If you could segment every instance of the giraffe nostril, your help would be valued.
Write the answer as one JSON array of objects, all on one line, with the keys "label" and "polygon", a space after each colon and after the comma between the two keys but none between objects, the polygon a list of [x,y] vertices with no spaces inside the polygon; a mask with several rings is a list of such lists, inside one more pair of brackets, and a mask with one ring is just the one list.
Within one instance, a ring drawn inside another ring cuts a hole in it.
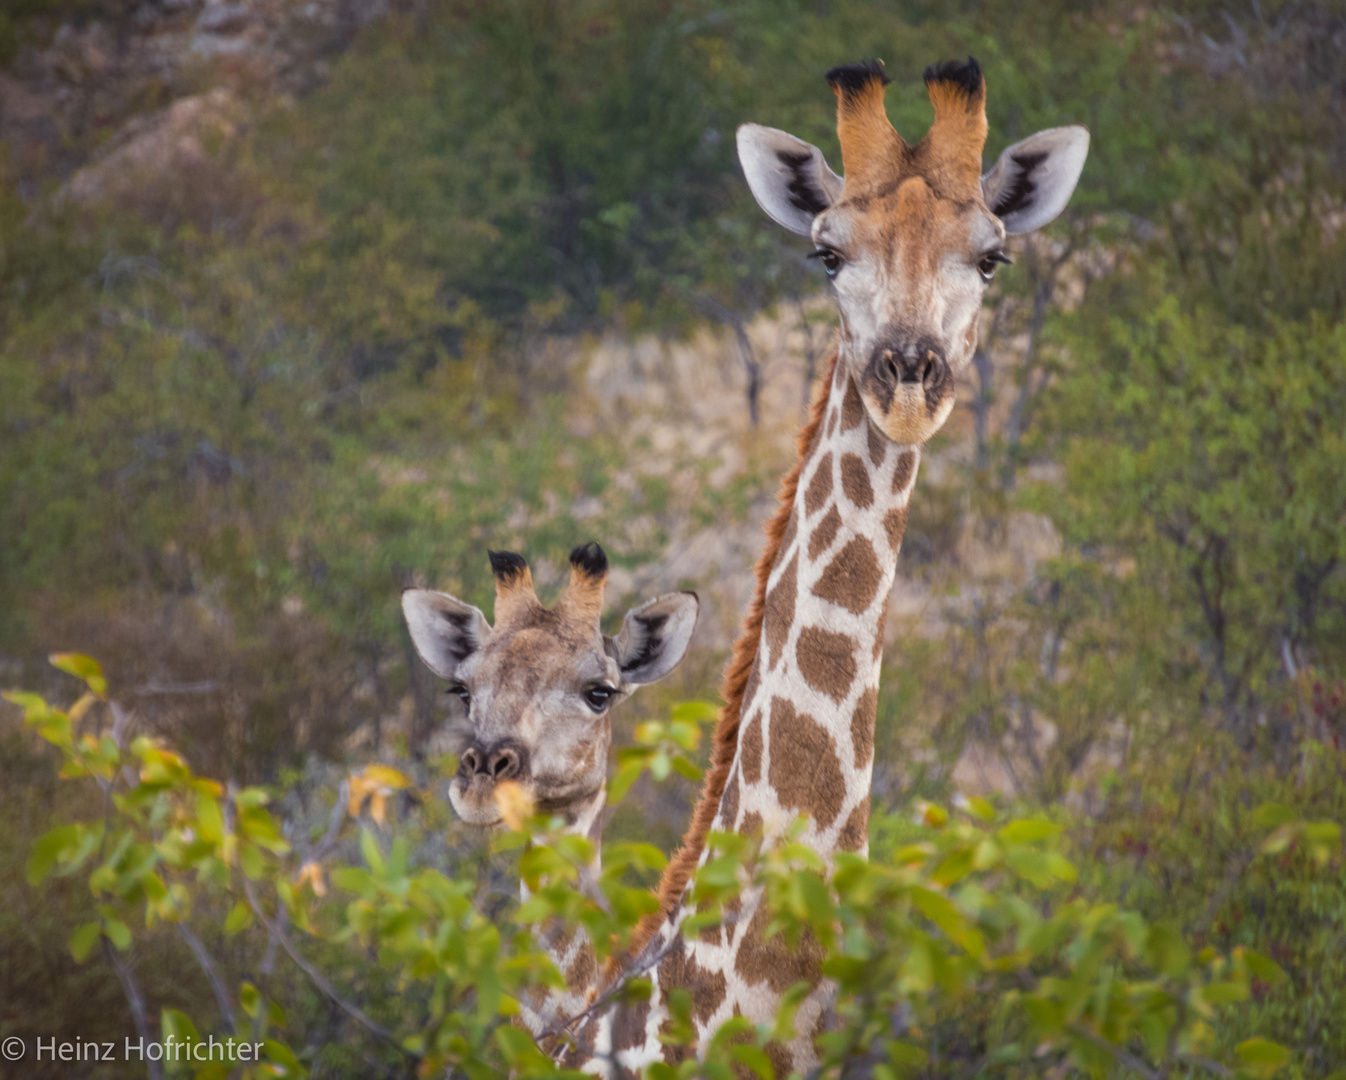
[{"label": "giraffe nostril", "polygon": [[496,780],[510,779],[519,773],[519,757],[515,750],[507,748],[495,752],[491,756],[489,766],[489,773]]},{"label": "giraffe nostril", "polygon": [[484,772],[485,761],[481,752],[472,746],[463,751],[460,757],[459,766],[459,772],[468,777]]},{"label": "giraffe nostril", "polygon": [[928,353],[922,365],[920,373],[920,380],[923,386],[928,387],[933,380],[937,369],[937,359],[934,353]]},{"label": "giraffe nostril", "polygon": [[902,381],[901,370],[896,355],[890,350],[886,350],[882,355],[883,362],[894,383],[898,383]]}]

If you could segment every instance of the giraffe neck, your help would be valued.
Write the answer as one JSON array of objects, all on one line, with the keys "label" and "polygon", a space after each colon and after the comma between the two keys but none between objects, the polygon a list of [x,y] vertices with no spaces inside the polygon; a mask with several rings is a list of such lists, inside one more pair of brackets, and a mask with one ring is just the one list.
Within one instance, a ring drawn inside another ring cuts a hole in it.
[{"label": "giraffe neck", "polygon": [[[581,925],[568,930],[561,919],[552,918],[531,927],[535,942],[548,956],[564,980],[564,987],[533,986],[520,1003],[520,1020],[535,1038],[540,1038],[560,1022],[581,1012],[593,997],[599,976],[595,950],[587,932]],[[594,847],[593,861],[581,869],[578,887],[583,892],[595,896],[601,865],[602,814],[606,804],[606,785],[568,814],[563,834],[585,837]],[[526,883],[520,881],[520,901],[527,902],[533,894]]]},{"label": "giraffe neck", "polygon": [[833,987],[821,975],[821,952],[810,938],[788,949],[780,936],[766,937],[769,916],[758,889],[750,888],[728,909],[726,924],[689,937],[682,934],[686,885],[697,864],[706,860],[705,839],[711,828],[772,837],[802,813],[810,818],[803,840],[827,858],[838,850],[865,852],[879,671],[886,608],[918,461],[916,448],[896,446],[874,430],[844,366],[834,355],[826,383],[801,440],[800,461],[782,485],[780,510],[768,529],[768,545],[758,565],[758,591],[726,675],[725,698],[707,783],[682,849],[661,884],[664,915],[640,941],[632,963],[652,965],[650,1000],[616,1005],[574,1027],[575,1044],[563,1063],[612,1077],[637,1077],[650,1062],[682,1060],[686,1050],[664,1046],[660,1037],[669,1019],[668,993],[678,988],[690,992],[698,1049],[723,1022],[739,1014],[758,1024],[773,1024],[784,991],[801,979],[815,987],[796,1012],[794,1041],[766,1045],[777,1075],[808,1071],[816,1062],[812,1038],[830,1002]]},{"label": "giraffe neck", "polygon": [[804,453],[785,531],[767,578],[763,622],[754,662],[743,694],[737,751],[713,827],[773,839],[801,813],[811,819],[802,840],[825,856],[837,850],[866,852],[877,694],[886,611],[918,462],[917,449],[893,444],[875,429],[844,366],[836,365],[825,411],[811,446]]}]

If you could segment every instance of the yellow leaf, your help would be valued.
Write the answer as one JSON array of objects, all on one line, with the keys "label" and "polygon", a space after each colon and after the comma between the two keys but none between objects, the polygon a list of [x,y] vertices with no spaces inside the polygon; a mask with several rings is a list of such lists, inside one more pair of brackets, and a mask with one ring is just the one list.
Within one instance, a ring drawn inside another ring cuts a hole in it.
[{"label": "yellow leaf", "polygon": [[389,766],[371,763],[349,777],[348,813],[357,817],[368,803],[370,815],[381,825],[385,822],[387,799],[397,792],[412,786],[410,781],[404,774]]},{"label": "yellow leaf", "polygon": [[533,812],[533,806],[529,797],[517,783],[507,780],[496,785],[493,797],[496,804],[506,825],[513,831],[521,831],[524,825]]},{"label": "yellow leaf", "polygon": [[70,709],[68,714],[72,723],[77,723],[99,699],[93,693],[89,692],[83,695]]},{"label": "yellow leaf", "polygon": [[323,871],[319,863],[315,861],[307,861],[300,869],[295,878],[295,885],[299,886],[307,882],[317,896],[321,897],[327,895],[327,888]]}]

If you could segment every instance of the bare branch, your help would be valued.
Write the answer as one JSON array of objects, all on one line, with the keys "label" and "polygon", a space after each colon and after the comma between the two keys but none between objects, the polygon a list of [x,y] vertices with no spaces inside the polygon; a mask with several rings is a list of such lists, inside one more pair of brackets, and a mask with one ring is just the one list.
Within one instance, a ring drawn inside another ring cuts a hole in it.
[{"label": "bare branch", "polygon": [[227,990],[206,948],[191,928],[185,923],[178,923],[178,931],[191,950],[207,978],[216,997],[219,1008],[231,1032],[237,1034],[236,1019]]},{"label": "bare branch", "polygon": [[[350,797],[348,780],[343,780],[338,788],[335,802],[332,808],[328,827],[323,837],[301,860],[301,871],[303,864],[320,861],[332,852],[338,842],[340,830],[345,821]],[[298,878],[298,871],[295,877],[296,882]]]},{"label": "bare branch", "polygon": [[[131,1010],[137,1033],[144,1045],[158,1041],[149,1028],[144,999],[129,966],[118,954],[109,937],[103,936],[101,940],[105,959],[113,969],[122,987]],[[159,1063],[146,1055],[147,1072],[151,1080],[161,1080],[162,1071]]]},{"label": "bare branch", "polygon": [[135,688],[134,693],[140,696],[165,695],[188,695],[209,693],[218,689],[220,683],[216,680],[203,680],[195,682],[171,683],[148,682],[139,687]]},{"label": "bare branch", "polygon": [[279,920],[273,920],[266,915],[257,897],[252,884],[245,875],[242,879],[246,896],[254,913],[289,957],[310,979],[319,990],[352,1018],[368,1030],[411,1057],[418,1059],[420,1055],[405,1048],[392,1032],[365,1014],[358,1006],[344,998],[324,975],[296,949]]}]

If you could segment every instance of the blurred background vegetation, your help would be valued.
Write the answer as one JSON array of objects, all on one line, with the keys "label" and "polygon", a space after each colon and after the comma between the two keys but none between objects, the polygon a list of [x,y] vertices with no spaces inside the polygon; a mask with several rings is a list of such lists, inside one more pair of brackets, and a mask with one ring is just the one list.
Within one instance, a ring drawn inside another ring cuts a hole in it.
[{"label": "blurred background vegetation", "polygon": [[[172,0],[21,0],[0,14],[0,681],[75,696],[42,659],[57,648],[99,656],[142,731],[166,736],[202,772],[292,793],[355,762],[394,759],[436,776],[438,688],[415,661],[396,606],[400,587],[429,582],[490,609],[486,547],[519,549],[551,587],[571,545],[597,538],[614,559],[609,612],[667,587],[698,587],[709,600],[695,651],[672,686],[627,707],[618,729],[687,696],[712,696],[811,375],[830,348],[830,309],[804,248],[756,209],[736,168],[732,133],[746,119],[786,128],[837,156],[826,68],[869,55],[886,60],[894,124],[914,138],[930,120],[919,74],[932,60],[974,54],[988,73],[989,162],[1006,144],[1048,125],[1087,122],[1092,154],[1066,217],[1024,244],[987,299],[982,347],[921,473],[894,599],[879,721],[875,798],[884,809],[959,792],[1071,809],[1082,872],[1119,898],[1222,948],[1253,944],[1287,968],[1289,984],[1261,990],[1242,1024],[1294,1047],[1300,1076],[1346,1069],[1346,869],[1285,856],[1277,875],[1243,874],[1253,806],[1275,800],[1316,818],[1346,819],[1346,328],[1346,10],[1340,2],[1031,3],[710,0],[390,0],[385,4]],[[33,892],[20,872],[32,841],[61,814],[58,761],[1,705],[0,804],[9,823],[0,842],[0,1028],[122,1032],[126,1005],[105,971],[74,966],[64,944],[79,891]],[[676,841],[691,787],[632,799],[608,832]],[[151,1000],[209,989],[175,985],[167,959],[139,956]],[[471,839],[436,821],[454,851]]]}]

